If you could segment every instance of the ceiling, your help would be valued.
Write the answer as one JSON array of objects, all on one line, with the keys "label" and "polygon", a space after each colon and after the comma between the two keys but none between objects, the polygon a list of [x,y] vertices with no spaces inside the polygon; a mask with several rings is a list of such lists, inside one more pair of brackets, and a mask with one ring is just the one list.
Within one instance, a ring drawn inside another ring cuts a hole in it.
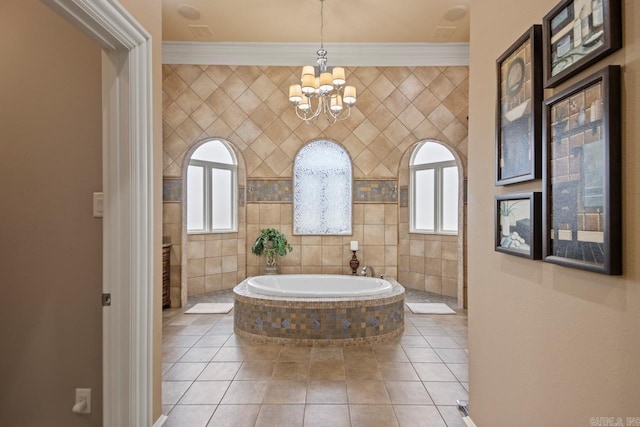
[{"label": "ceiling", "polygon": [[[163,41],[241,42],[266,42],[277,43],[320,42],[320,0],[163,0]],[[326,0],[324,6],[324,41],[347,43],[415,43],[438,42],[469,42],[469,0]]]}]

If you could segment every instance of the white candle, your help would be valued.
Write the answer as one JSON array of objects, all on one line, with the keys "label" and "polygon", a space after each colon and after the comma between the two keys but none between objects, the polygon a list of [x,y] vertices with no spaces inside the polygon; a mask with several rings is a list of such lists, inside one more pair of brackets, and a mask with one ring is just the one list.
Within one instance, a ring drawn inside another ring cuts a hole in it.
[{"label": "white candle", "polygon": [[358,241],[351,241],[350,244],[350,250],[353,251],[357,251],[358,249]]}]

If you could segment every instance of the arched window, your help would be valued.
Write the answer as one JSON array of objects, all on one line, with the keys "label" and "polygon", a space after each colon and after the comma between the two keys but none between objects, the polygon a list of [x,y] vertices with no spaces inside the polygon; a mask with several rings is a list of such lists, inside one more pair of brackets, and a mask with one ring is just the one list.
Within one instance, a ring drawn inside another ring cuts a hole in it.
[{"label": "arched window", "polygon": [[411,232],[426,233],[457,234],[458,230],[458,169],[453,155],[448,148],[436,142],[424,142],[415,149],[410,161],[411,210],[410,215]]},{"label": "arched window", "polygon": [[194,151],[189,161],[187,172],[187,232],[192,233],[223,232],[237,232],[237,211],[236,207],[237,189],[237,161],[233,151],[221,140],[211,140],[204,143]]},{"label": "arched window", "polygon": [[301,149],[295,159],[294,166],[294,193],[293,208],[294,234],[321,234],[325,235],[352,234],[352,169],[350,157],[341,145],[325,140],[318,140],[308,144]]}]

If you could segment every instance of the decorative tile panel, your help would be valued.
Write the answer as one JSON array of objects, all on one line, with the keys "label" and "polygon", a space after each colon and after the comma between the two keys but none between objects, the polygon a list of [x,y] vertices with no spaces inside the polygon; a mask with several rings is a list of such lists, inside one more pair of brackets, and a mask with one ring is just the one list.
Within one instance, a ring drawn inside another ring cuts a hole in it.
[{"label": "decorative tile panel", "polygon": [[246,199],[247,203],[272,202],[279,202],[292,203],[292,190],[293,188],[292,179],[279,179],[275,180],[271,179],[254,179],[248,180],[247,187],[247,195]]},{"label": "decorative tile panel", "polygon": [[397,203],[398,199],[397,182],[396,180],[354,180],[354,203]]},{"label": "decorative tile panel", "polygon": [[170,178],[163,178],[163,202],[182,202],[182,179]]},{"label": "decorative tile panel", "polygon": [[378,343],[400,336],[404,330],[404,288],[391,278],[392,290],[387,294],[365,297],[341,298],[304,298],[270,297],[253,293],[248,290],[246,283],[242,283],[234,288],[234,331],[239,335],[256,341],[299,346],[339,346],[368,343]]}]

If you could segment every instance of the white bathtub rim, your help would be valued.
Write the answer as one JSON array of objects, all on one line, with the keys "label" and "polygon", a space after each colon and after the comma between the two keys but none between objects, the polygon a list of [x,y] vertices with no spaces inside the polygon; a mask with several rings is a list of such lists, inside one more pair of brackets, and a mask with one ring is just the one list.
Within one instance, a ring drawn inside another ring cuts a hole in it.
[{"label": "white bathtub rim", "polygon": [[365,302],[372,303],[381,300],[386,300],[389,298],[404,298],[405,288],[393,278],[387,277],[384,279],[391,283],[392,288],[388,293],[371,296],[345,297],[290,297],[267,295],[260,294],[249,291],[247,285],[247,281],[252,275],[234,287],[233,292],[237,297],[250,298],[256,300],[262,300],[267,305],[277,305],[283,302],[308,303],[319,303],[323,305],[325,303],[329,304],[347,302],[356,304]]},{"label": "white bathtub rim", "polygon": [[[294,274],[292,275],[275,275],[255,276],[249,277],[244,281],[247,286],[247,290],[252,293],[273,297],[296,298],[343,298],[376,297],[383,296],[392,291],[393,285],[390,281],[381,278],[339,275],[317,274]],[[268,282],[276,282],[281,279],[287,281],[317,280],[321,281],[340,282],[348,286],[349,282],[360,284],[366,283],[366,287],[362,289],[349,289],[351,290],[331,288],[328,290],[319,290],[311,288],[296,288],[294,282],[294,287],[289,289],[284,289],[277,287],[278,283],[270,287]]]}]

